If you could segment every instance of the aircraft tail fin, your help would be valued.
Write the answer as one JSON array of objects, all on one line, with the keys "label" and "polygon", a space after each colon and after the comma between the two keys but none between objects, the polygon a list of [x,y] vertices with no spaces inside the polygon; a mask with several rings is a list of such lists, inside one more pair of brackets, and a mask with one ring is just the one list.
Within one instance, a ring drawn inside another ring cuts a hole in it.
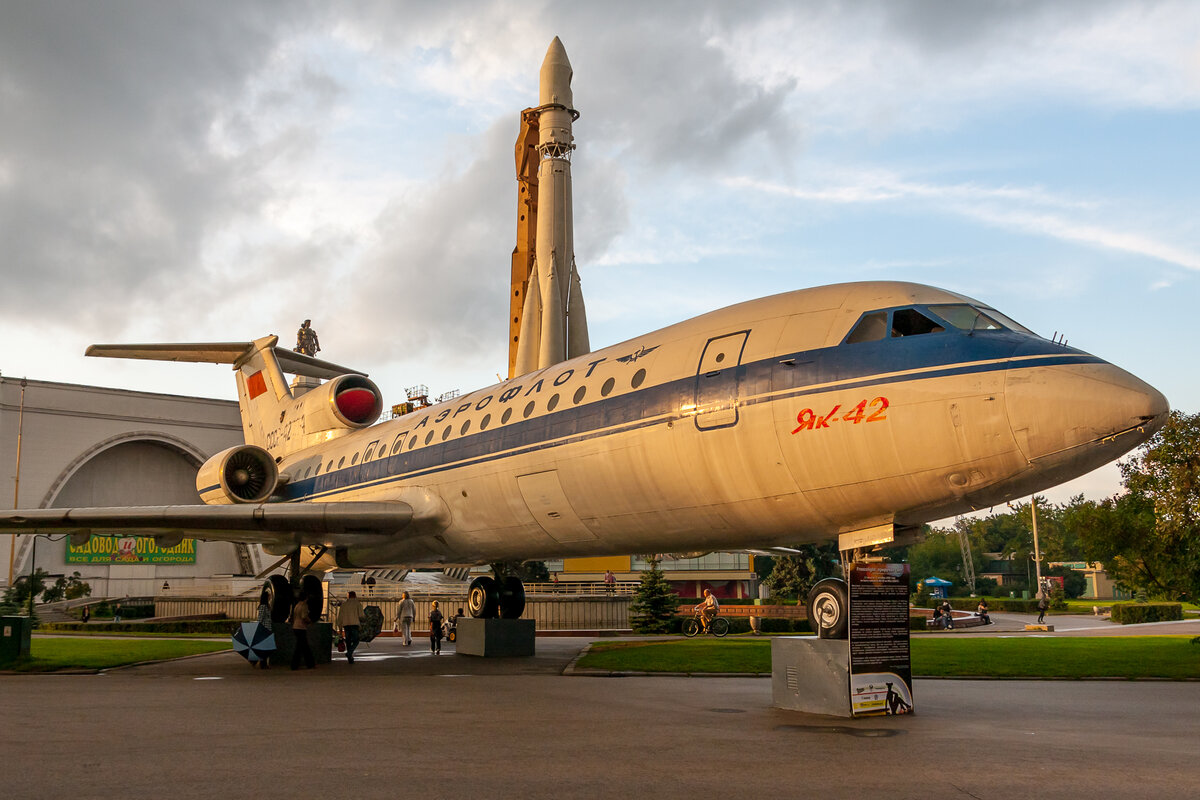
[{"label": "aircraft tail fin", "polygon": [[278,445],[270,439],[269,432],[278,428],[282,414],[295,398],[283,371],[312,378],[327,379],[348,375],[366,377],[364,373],[279,347],[277,336],[272,335],[249,342],[91,345],[84,353],[89,356],[183,362],[231,364],[235,372],[245,441],[274,452]]}]

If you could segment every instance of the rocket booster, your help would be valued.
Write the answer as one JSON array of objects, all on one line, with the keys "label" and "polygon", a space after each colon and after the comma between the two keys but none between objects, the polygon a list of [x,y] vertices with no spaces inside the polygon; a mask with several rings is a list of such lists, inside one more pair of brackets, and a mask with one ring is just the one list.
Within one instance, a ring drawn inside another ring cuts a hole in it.
[{"label": "rocket booster", "polygon": [[536,208],[535,260],[529,274],[519,327],[514,374],[520,374],[549,366],[590,351],[584,304],[574,257],[571,155],[574,145],[572,127],[579,114],[574,108],[571,87],[572,69],[561,41],[556,37],[550,45],[540,70],[539,107],[534,110],[538,126],[536,200],[530,207]]}]

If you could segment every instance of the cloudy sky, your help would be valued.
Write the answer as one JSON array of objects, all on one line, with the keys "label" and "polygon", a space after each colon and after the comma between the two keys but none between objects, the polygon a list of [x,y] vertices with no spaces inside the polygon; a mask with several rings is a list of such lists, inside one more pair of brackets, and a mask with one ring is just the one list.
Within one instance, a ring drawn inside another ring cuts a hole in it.
[{"label": "cloudy sky", "polygon": [[[584,283],[593,345],[601,347],[744,298],[844,280],[899,279],[929,283],[980,298],[1047,337],[1055,333],[1149,380],[1183,411],[1200,411],[1200,362],[1193,345],[1200,289],[1200,4],[1181,2],[696,2],[225,2],[0,2],[0,370],[4,375],[233,398],[229,368],[84,359],[81,351],[92,341],[245,341],[273,331],[290,347],[300,320],[312,317],[327,359],[369,371],[393,403],[413,384],[426,383],[434,393],[485,386],[507,367],[507,283],[515,230],[514,144],[520,109],[537,103],[537,71],[551,38],[560,35],[574,67],[576,255]],[[1051,495],[1116,491],[1114,468]]]}]

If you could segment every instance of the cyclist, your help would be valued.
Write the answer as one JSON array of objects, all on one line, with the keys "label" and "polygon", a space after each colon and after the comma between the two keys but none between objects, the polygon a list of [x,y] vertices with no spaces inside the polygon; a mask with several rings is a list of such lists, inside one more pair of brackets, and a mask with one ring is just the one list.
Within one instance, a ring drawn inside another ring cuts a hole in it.
[{"label": "cyclist", "polygon": [[704,633],[708,633],[711,622],[717,615],[719,611],[719,604],[715,596],[706,588],[703,593],[704,597],[700,603],[693,607],[693,611],[699,612]]}]

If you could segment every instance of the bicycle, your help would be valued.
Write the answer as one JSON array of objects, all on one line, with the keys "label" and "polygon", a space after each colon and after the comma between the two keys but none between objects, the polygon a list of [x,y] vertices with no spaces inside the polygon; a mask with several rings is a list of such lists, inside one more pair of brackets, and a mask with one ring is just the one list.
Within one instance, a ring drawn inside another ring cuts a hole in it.
[{"label": "bicycle", "polygon": [[[694,616],[684,622],[682,631],[685,637],[691,638],[695,636],[704,629],[703,623],[701,617],[701,612],[695,612]],[[717,637],[724,637],[729,631],[730,625],[729,620],[723,617],[717,616],[710,621],[707,632]]]}]

